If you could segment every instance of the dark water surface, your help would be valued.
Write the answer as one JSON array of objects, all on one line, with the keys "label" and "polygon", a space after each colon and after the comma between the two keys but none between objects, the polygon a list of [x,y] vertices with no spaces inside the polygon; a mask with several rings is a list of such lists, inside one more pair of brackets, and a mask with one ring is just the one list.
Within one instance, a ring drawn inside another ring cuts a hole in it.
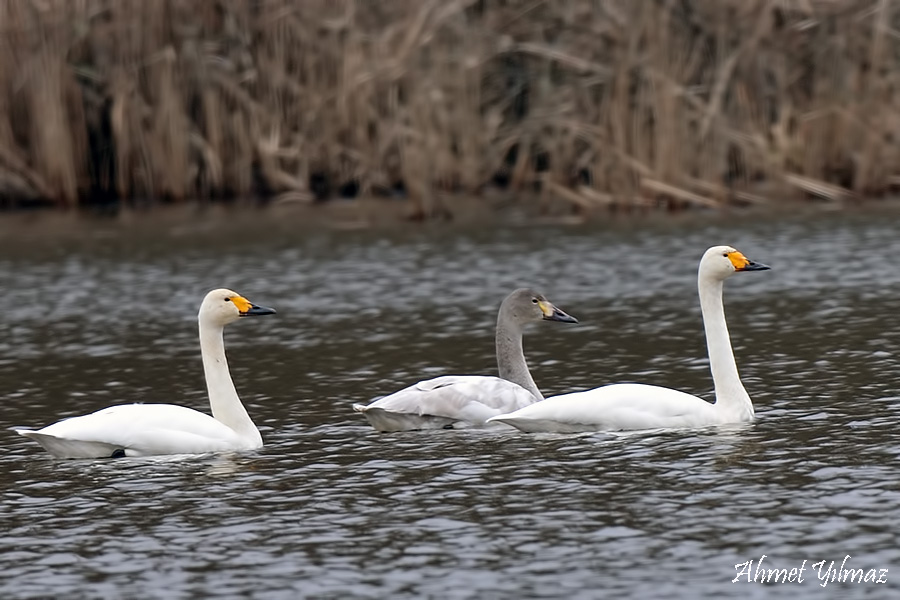
[{"label": "dark water surface", "polygon": [[[694,224],[642,224],[617,228],[571,227],[323,233],[311,236],[275,232],[167,237],[108,236],[28,247],[0,242],[0,332],[0,493],[0,598],[637,598],[900,597],[900,241],[895,216],[846,214],[765,221],[733,218]],[[437,373],[495,373],[492,330],[499,300],[516,285],[533,284],[582,322],[576,326],[542,323],[529,330],[525,348],[536,380],[547,396],[630,379],[712,396],[695,283],[696,263],[707,246],[728,243],[774,270],[737,275],[726,283],[726,309],[740,371],[757,409],[757,423],[735,428],[621,435],[526,435],[507,430],[375,433],[349,407]],[[174,402],[208,412],[196,333],[196,311],[206,290],[226,285],[280,312],[275,317],[237,322],[226,333],[230,364],[239,392],[267,442],[261,452],[161,459],[56,460],[6,428],[41,425],[124,401]],[[736,564],[763,556],[763,567],[804,568],[803,583],[732,583]],[[813,563],[843,561],[846,568],[888,569],[887,584],[820,581]]]}]

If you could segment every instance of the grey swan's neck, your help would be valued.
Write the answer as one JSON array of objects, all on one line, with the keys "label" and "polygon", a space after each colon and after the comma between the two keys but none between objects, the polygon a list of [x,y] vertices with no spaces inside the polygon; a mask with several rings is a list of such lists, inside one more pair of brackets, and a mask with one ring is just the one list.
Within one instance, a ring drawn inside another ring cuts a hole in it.
[{"label": "grey swan's neck", "polygon": [[502,312],[498,318],[496,333],[496,351],[499,374],[501,378],[517,384],[529,391],[537,401],[545,399],[534,381],[525,360],[523,346],[523,333],[522,326],[515,322],[506,314]]}]

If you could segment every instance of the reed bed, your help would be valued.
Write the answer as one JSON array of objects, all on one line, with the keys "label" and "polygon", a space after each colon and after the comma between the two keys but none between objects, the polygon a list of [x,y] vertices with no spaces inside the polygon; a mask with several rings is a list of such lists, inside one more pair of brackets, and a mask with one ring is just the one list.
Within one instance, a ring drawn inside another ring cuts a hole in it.
[{"label": "reed bed", "polygon": [[515,194],[541,194],[545,202],[576,209],[718,207],[733,204],[767,204],[794,198],[815,198],[838,202],[900,190],[900,6],[893,0],[199,0],[0,0],[0,203],[7,206],[47,203],[65,207],[112,202],[148,203],[224,199],[313,202],[339,196],[389,196],[409,202],[411,214],[422,217],[453,210],[454,196],[483,197],[496,188]]}]

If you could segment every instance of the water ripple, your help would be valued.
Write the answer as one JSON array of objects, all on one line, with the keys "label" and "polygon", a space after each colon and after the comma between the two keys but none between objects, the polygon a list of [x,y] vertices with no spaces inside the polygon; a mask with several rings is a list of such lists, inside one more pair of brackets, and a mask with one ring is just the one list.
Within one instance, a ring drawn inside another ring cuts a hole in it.
[{"label": "water ripple", "polygon": [[[894,227],[883,218],[817,218],[770,223],[734,222],[656,226],[648,230],[528,228],[463,232],[399,232],[388,238],[359,231],[302,238],[278,236],[153,246],[84,244],[66,255],[5,251],[0,260],[7,309],[1,314],[0,371],[4,427],[42,424],[118,402],[138,400],[176,402],[207,410],[194,322],[200,296],[224,284],[279,310],[278,318],[234,325],[226,336],[236,385],[268,443],[260,452],[141,460],[59,461],[3,428],[0,598],[559,598],[823,597],[830,590],[843,596],[890,597],[897,595],[896,576],[886,585],[831,583],[824,591],[813,574],[801,585],[731,584],[736,564],[765,555],[772,568],[851,558],[855,567],[888,568],[900,564],[900,540],[893,524],[900,520],[900,314],[895,309],[900,272],[884,265],[900,248]],[[667,385],[711,397],[711,385],[695,287],[696,260],[710,243],[733,243],[774,271],[737,277],[727,283],[726,308],[740,368],[760,418],[752,425],[695,431],[531,436],[508,430],[375,433],[350,411],[350,404],[398,389],[427,374],[494,372],[492,324],[500,298],[515,285],[532,284],[582,321],[577,327],[542,324],[529,329],[525,345],[536,379],[547,394],[579,390],[616,380]]]}]

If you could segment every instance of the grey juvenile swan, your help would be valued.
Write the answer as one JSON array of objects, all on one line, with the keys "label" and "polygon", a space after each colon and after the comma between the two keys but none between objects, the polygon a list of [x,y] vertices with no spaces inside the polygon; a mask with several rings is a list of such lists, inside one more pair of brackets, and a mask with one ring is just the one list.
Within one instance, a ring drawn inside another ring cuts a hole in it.
[{"label": "grey juvenile swan", "polygon": [[514,411],[544,399],[529,371],[523,352],[523,328],[528,323],[544,320],[573,323],[578,321],[556,307],[542,295],[529,288],[514,290],[502,303],[498,315],[496,334],[496,348],[499,377],[450,375],[422,381],[366,405],[354,404],[354,410],[363,414],[375,429],[381,431],[395,431],[483,426],[490,417]]}]

